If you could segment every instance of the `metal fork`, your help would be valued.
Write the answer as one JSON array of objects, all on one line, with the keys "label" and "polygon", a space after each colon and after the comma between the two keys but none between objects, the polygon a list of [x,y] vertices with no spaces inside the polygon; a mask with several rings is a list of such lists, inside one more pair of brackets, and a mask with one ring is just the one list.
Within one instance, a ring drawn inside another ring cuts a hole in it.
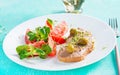
[{"label": "metal fork", "polygon": [[[111,27],[112,28],[113,28],[116,34],[116,40],[120,35],[118,31],[118,27],[117,18],[110,18],[109,20],[109,24]],[[118,67],[118,74],[120,75],[120,56],[118,46],[116,43],[115,47],[116,59]]]}]

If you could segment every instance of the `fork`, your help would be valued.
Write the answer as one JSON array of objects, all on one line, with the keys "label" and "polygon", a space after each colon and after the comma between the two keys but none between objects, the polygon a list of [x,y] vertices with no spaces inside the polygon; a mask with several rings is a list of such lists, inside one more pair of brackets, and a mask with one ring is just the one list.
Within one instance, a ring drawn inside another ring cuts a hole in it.
[{"label": "fork", "polygon": [[[110,18],[109,21],[109,25],[112,26],[110,27],[114,29],[116,36],[116,40],[120,35],[118,31],[118,27],[117,18]],[[120,75],[120,56],[118,46],[116,43],[115,47],[116,59],[118,67],[118,74]]]}]

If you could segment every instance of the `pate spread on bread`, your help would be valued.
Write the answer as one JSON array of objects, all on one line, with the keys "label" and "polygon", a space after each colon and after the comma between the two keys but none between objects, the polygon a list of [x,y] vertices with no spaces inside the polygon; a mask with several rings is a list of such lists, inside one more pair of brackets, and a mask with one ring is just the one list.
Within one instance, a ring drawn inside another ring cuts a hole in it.
[{"label": "pate spread on bread", "polygon": [[83,60],[84,60],[84,59],[88,54],[94,50],[94,39],[91,33],[92,32],[89,32],[83,29],[79,28],[73,29],[73,27],[70,31],[70,35],[66,38],[66,43],[61,46],[59,51],[58,54],[58,59],[63,62],[77,62]]}]

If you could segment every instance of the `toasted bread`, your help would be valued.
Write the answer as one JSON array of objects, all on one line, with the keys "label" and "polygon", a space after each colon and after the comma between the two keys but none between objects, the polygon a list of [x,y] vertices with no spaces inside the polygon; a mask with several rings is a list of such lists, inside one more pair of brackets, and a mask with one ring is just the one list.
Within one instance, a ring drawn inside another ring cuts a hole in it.
[{"label": "toasted bread", "polygon": [[88,39],[88,43],[87,44],[83,46],[84,45],[80,46],[82,45],[74,45],[74,50],[75,48],[74,52],[71,53],[67,51],[66,46],[66,44],[70,43],[72,40],[73,36],[69,36],[66,41],[65,45],[63,45],[60,49],[58,53],[58,59],[63,62],[76,62],[84,60],[87,55],[94,50],[94,40],[92,34],[89,32],[79,28],[78,30],[85,32],[86,32],[90,35],[84,35],[84,37]]}]

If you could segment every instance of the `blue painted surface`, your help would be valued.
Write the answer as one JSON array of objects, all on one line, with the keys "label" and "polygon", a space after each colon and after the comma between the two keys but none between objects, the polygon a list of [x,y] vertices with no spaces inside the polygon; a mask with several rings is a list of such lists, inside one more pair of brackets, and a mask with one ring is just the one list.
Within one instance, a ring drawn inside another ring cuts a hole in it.
[{"label": "blue painted surface", "polygon": [[[5,36],[7,32],[8,32],[13,28],[19,24],[23,22],[32,18],[44,15],[59,13],[65,13],[63,4],[61,0],[0,0],[0,25],[6,28],[6,32],[0,33],[0,75],[118,75],[117,72],[117,67],[115,57],[115,52],[114,50],[107,56],[103,59],[91,65],[84,67],[72,70],[64,71],[53,72],[36,70],[24,67],[17,64],[13,62],[9,59],[6,56],[3,51],[2,47],[2,43]],[[92,16],[93,16],[107,22],[109,17],[116,17],[118,18],[119,26],[119,31],[120,29],[120,4],[120,0],[85,0],[85,2],[82,7],[83,9],[83,13],[81,14],[86,14]],[[118,41],[120,45],[120,40],[118,40]]]}]

